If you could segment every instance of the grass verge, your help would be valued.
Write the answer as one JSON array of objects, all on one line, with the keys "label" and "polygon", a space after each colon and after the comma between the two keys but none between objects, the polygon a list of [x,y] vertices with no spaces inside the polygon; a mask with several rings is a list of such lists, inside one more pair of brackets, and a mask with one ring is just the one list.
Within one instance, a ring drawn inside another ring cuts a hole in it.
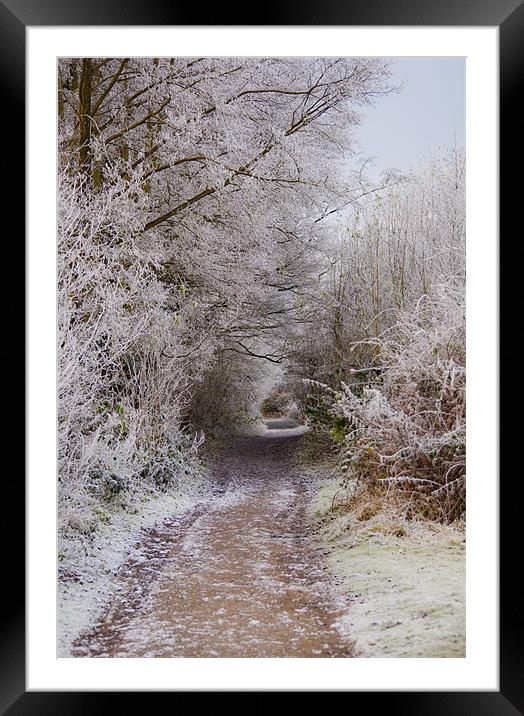
[{"label": "grass verge", "polygon": [[356,481],[343,488],[333,460],[311,461],[315,451],[309,444],[300,457],[301,468],[315,477],[315,491],[309,510],[309,516],[317,543],[325,554],[328,564],[345,595],[350,596],[350,608],[342,626],[355,641],[359,657],[465,658],[465,528],[464,524],[444,525],[429,521],[408,520],[403,516],[405,505],[385,495],[371,496],[363,492],[359,494]]}]

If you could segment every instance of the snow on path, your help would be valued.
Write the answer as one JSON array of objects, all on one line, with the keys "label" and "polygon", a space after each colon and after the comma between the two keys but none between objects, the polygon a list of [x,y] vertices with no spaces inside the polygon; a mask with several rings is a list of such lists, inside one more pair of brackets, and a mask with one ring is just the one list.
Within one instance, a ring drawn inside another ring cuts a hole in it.
[{"label": "snow on path", "polygon": [[73,656],[107,657],[352,657],[352,645],[338,629],[337,623],[348,610],[345,600],[337,599],[323,557],[313,545],[307,531],[306,508],[313,485],[293,467],[291,458],[298,437],[306,429],[289,421],[269,421],[265,435],[241,438],[220,456],[213,472],[217,487],[214,500],[185,517],[174,519],[148,535],[143,544],[140,558],[127,563],[122,570],[119,594],[98,624],[78,639],[73,648]]}]

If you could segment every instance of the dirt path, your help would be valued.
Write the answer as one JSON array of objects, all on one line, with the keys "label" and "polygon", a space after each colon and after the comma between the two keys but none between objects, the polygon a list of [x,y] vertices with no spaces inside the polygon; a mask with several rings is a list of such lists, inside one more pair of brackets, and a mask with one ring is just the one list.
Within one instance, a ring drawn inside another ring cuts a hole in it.
[{"label": "dirt path", "polygon": [[188,517],[170,522],[145,536],[140,558],[126,564],[121,571],[119,596],[98,625],[76,642],[72,655],[97,657],[352,657],[351,643],[338,631],[336,622],[347,610],[347,604],[336,598],[323,557],[314,547],[307,533],[305,511],[311,487],[293,466],[291,457],[302,429],[289,421],[272,421],[266,435],[240,439],[219,457],[214,473],[217,487],[212,503],[195,511]]}]

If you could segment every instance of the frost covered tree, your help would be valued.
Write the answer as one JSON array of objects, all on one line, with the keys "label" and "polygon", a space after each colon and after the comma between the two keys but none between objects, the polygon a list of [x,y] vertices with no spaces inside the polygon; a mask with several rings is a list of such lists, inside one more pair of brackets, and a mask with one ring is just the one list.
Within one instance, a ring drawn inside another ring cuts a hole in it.
[{"label": "frost covered tree", "polygon": [[318,253],[331,230],[329,218],[351,204],[361,191],[348,176],[344,161],[352,149],[352,129],[358,121],[358,107],[389,91],[387,61],[371,58],[61,58],[58,69],[59,187],[59,452],[62,522],[89,530],[93,503],[101,499],[122,499],[145,486],[163,490],[187,471],[196,442],[190,436],[213,423],[242,419],[261,396],[258,387],[265,365],[281,365],[311,322],[310,297],[318,290]]}]

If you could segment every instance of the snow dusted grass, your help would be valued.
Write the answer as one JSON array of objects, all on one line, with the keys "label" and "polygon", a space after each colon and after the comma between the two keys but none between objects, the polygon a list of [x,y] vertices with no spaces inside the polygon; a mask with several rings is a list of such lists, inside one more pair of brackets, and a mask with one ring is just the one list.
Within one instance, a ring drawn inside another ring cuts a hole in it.
[{"label": "snow dusted grass", "polygon": [[316,537],[332,570],[341,582],[342,590],[352,598],[350,609],[338,626],[356,641],[357,655],[363,657],[465,657],[465,533],[462,525],[443,525],[431,522],[403,520],[398,508],[385,500],[374,500],[364,497],[348,511],[339,505],[344,496],[339,479],[320,477],[318,468],[311,468],[317,476],[317,489],[309,511],[310,517],[316,528]]},{"label": "snow dusted grass", "polygon": [[58,559],[59,571],[57,602],[57,657],[70,657],[73,643],[80,634],[95,623],[118,589],[118,570],[131,556],[135,562],[140,560],[142,531],[159,525],[173,516],[179,516],[196,506],[206,495],[208,488],[204,472],[200,472],[175,488],[169,494],[152,492],[139,496],[125,509],[117,507],[100,514],[99,526],[90,538],[80,534],[60,535]]}]

